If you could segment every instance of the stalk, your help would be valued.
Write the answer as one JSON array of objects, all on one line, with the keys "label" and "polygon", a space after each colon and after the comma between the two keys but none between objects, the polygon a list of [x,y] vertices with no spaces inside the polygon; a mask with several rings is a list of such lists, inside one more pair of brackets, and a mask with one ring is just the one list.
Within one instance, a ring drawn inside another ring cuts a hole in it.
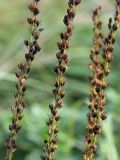
[{"label": "stalk", "polygon": [[24,109],[26,106],[25,98],[24,97],[26,93],[26,82],[29,76],[30,70],[31,70],[31,66],[35,56],[41,49],[37,41],[38,41],[39,36],[42,29],[39,28],[40,22],[37,18],[37,16],[39,13],[38,4],[39,0],[33,0],[28,6],[28,8],[31,12],[31,17],[27,19],[29,26],[30,26],[29,29],[31,37],[31,40],[25,40],[24,42],[26,46],[28,51],[27,52],[25,55],[25,62],[23,63],[18,64],[18,70],[16,73],[17,81],[16,86],[16,90],[14,94],[15,102],[13,106],[11,107],[12,115],[12,120],[10,125],[9,126],[9,135],[6,141],[6,146],[7,152],[5,157],[4,160],[12,160],[13,158],[14,152],[15,152],[17,148],[16,141],[18,134],[21,129],[21,121],[23,117],[23,113]]},{"label": "stalk", "polygon": [[55,153],[58,147],[57,143],[58,139],[57,136],[59,131],[59,127],[58,123],[61,117],[59,111],[63,106],[63,98],[65,95],[64,91],[65,81],[65,77],[64,75],[67,70],[67,64],[69,60],[69,58],[67,54],[67,51],[70,46],[71,38],[73,30],[73,21],[75,17],[76,6],[82,1],[80,0],[69,0],[68,4],[67,15],[66,14],[63,21],[67,28],[65,32],[61,32],[60,34],[61,40],[57,43],[59,51],[56,55],[56,56],[58,60],[58,66],[57,64],[54,68],[54,72],[56,73],[56,78],[55,87],[53,90],[54,97],[55,101],[55,103],[49,105],[50,111],[49,117],[46,123],[48,127],[48,138],[44,140],[45,145],[44,149],[44,153],[41,156],[41,160],[55,160]]}]

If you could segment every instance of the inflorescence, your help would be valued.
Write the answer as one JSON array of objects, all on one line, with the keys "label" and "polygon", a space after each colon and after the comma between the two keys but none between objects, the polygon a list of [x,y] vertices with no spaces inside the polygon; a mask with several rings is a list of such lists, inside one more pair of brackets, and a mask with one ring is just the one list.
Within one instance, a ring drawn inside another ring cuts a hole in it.
[{"label": "inflorescence", "polygon": [[[116,36],[116,32],[118,29],[120,21],[120,1],[116,0],[117,3],[116,8],[114,20],[114,24],[112,18],[109,19],[108,29],[109,27],[109,33],[107,37],[103,39],[103,36],[101,32],[101,27],[102,23],[99,19],[99,13],[100,7],[99,7],[93,12],[94,30],[94,48],[91,49],[91,53],[90,57],[92,61],[92,63],[89,67],[92,72],[92,77],[90,77],[91,83],[90,106],[89,104],[90,113],[88,115],[88,121],[89,123],[87,129],[88,127],[88,133],[85,139],[86,143],[87,146],[85,151],[83,154],[83,159],[86,160],[95,160],[97,151],[98,136],[101,132],[101,122],[107,118],[106,114],[105,113],[105,109],[106,97],[105,90],[108,86],[108,82],[107,77],[110,72],[110,64],[112,61],[112,53],[113,53]],[[101,55],[100,56],[101,49],[103,50],[103,54]]]},{"label": "inflorescence", "polygon": [[68,4],[67,15],[66,14],[63,21],[67,28],[66,32],[61,32],[60,34],[61,40],[57,43],[59,51],[56,55],[56,56],[58,60],[58,65],[54,67],[54,72],[56,73],[57,79],[55,83],[55,88],[53,89],[53,93],[55,97],[55,104],[51,104],[49,105],[50,111],[51,112],[49,117],[46,123],[49,129],[48,130],[48,140],[47,138],[44,142],[45,144],[44,153],[45,154],[41,155],[41,160],[55,160],[55,152],[58,146],[57,145],[58,137],[57,139],[57,134],[59,131],[58,120],[59,122],[61,115],[60,117],[59,111],[63,106],[63,100],[62,100],[65,94],[64,91],[65,79],[64,74],[67,70],[67,66],[66,65],[68,62],[70,58],[68,56],[66,52],[70,46],[70,38],[72,34],[73,28],[73,20],[75,17],[75,12],[76,6],[82,1],[78,0],[69,0]]},{"label": "inflorescence", "polygon": [[30,70],[31,70],[31,64],[34,59],[34,57],[41,49],[37,41],[38,41],[39,36],[42,29],[39,28],[40,22],[37,18],[37,16],[39,13],[40,12],[37,5],[38,5],[39,0],[32,0],[34,1],[30,3],[28,7],[32,14],[32,16],[31,17],[27,19],[28,23],[30,26],[29,31],[30,29],[31,39],[29,42],[28,40],[24,41],[25,44],[28,50],[28,51],[25,55],[25,63],[20,63],[18,66],[19,71],[16,72],[16,76],[18,79],[17,83],[16,84],[16,90],[14,94],[15,100],[15,104],[11,108],[12,113],[13,113],[12,117],[12,121],[10,125],[9,126],[9,136],[7,140],[6,141],[7,154],[6,155],[5,160],[12,160],[13,154],[16,150],[17,147],[16,142],[17,135],[20,130],[21,130],[21,126],[20,121],[22,120],[23,116],[23,111],[26,106],[26,102],[25,102],[24,98],[26,91],[26,82],[28,78]]}]

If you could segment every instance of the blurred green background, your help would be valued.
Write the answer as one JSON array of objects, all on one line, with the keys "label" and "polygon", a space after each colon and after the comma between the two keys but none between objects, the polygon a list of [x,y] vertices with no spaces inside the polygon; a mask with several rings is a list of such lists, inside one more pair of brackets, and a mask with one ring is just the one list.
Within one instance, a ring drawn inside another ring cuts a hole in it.
[{"label": "blurred green background", "polygon": [[[86,133],[86,123],[87,125],[86,115],[89,111],[87,107],[88,106],[89,90],[90,87],[88,77],[90,73],[88,66],[90,62],[89,57],[89,50],[92,46],[92,23],[91,18],[92,10],[99,4],[103,6],[101,17],[103,20],[103,32],[108,33],[107,27],[108,19],[109,17],[114,15],[114,0],[84,0],[77,9],[77,15],[74,22],[75,28],[72,40],[72,45],[68,52],[71,58],[71,62],[69,64],[69,69],[66,74],[67,84],[65,89],[66,91],[66,96],[64,100],[65,104],[64,108],[61,111],[62,118],[60,123],[59,142],[59,148],[56,157],[57,160],[82,160],[81,156],[85,147],[84,142],[84,136]],[[15,154],[14,160],[22,160],[20,159],[29,160],[39,160],[43,145],[43,138],[45,138],[47,130],[45,122],[49,111],[48,104],[53,101],[53,96],[51,91],[55,80],[55,75],[52,68],[56,63],[55,53],[58,51],[56,43],[59,39],[59,32],[64,31],[65,27],[62,21],[64,15],[66,14],[67,0],[41,0],[40,5],[41,11],[40,18],[42,22],[43,31],[39,42],[42,50],[36,57],[35,61],[33,62],[32,69],[27,85],[27,94],[26,98],[29,104],[24,113],[24,117],[22,122],[23,126],[22,130],[19,135],[17,142],[19,149]],[[8,128],[11,118],[10,108],[14,103],[13,93],[14,93],[16,79],[14,73],[16,71],[18,62],[24,61],[24,55],[26,52],[23,41],[29,38],[28,26],[25,19],[29,16],[29,12],[27,9],[27,5],[29,1],[13,0],[0,0],[0,159],[3,159],[6,150],[4,146],[5,140],[8,135]],[[120,50],[120,32],[118,31],[114,54],[114,58],[111,71],[109,78],[110,85],[106,92],[107,96],[107,101],[106,110],[108,118],[103,125],[103,132],[99,142],[99,151],[97,155],[97,160],[120,160]]]}]

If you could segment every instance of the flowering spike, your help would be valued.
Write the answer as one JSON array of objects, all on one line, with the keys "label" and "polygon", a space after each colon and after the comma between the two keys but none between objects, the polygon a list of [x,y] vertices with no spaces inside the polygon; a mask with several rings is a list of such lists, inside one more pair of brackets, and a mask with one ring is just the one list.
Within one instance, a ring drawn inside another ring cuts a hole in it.
[{"label": "flowering spike", "polygon": [[6,155],[4,160],[12,160],[13,156],[13,154],[16,150],[17,147],[16,142],[17,135],[21,129],[21,126],[20,121],[22,120],[23,116],[23,111],[26,106],[26,101],[25,103],[24,97],[26,93],[26,82],[28,78],[29,73],[31,69],[31,66],[32,62],[34,59],[35,54],[40,51],[40,47],[37,42],[37,40],[39,37],[39,33],[38,28],[40,23],[36,16],[39,12],[37,5],[39,1],[40,0],[33,0],[32,4],[31,2],[28,8],[32,13],[32,17],[28,18],[27,20],[30,26],[30,31],[32,39],[31,41],[25,40],[27,41],[24,41],[25,44],[28,49],[28,53],[25,54],[25,60],[27,60],[23,63],[20,63],[18,66],[19,71],[15,73],[18,80],[16,86],[16,90],[14,94],[15,99],[15,103],[13,107],[11,107],[11,110],[13,114],[12,117],[12,121],[10,125],[9,126],[9,135],[6,141],[7,154]]},{"label": "flowering spike", "polygon": [[54,72],[56,73],[57,77],[57,79],[55,83],[55,89],[53,89],[53,93],[55,97],[55,104],[51,104],[49,105],[50,111],[50,116],[47,121],[46,123],[48,127],[48,137],[46,141],[45,139],[45,147],[44,149],[45,153],[41,156],[41,160],[55,160],[55,152],[57,149],[58,148],[57,143],[58,139],[57,138],[57,134],[59,131],[58,121],[59,121],[61,117],[59,113],[59,109],[63,107],[63,100],[62,100],[65,94],[64,91],[65,79],[64,74],[67,70],[67,68],[66,64],[68,63],[69,59],[69,58],[66,52],[70,46],[70,38],[72,34],[73,28],[73,20],[75,16],[75,10],[76,6],[80,3],[80,0],[69,0],[68,5],[67,14],[64,18],[63,21],[66,26],[67,27],[66,32],[61,32],[60,34],[61,40],[57,43],[59,51],[56,55],[56,56],[58,60],[58,66],[57,64],[54,68]]},{"label": "flowering spike", "polygon": [[[114,19],[114,24],[112,18],[109,19],[109,25],[108,23],[109,33],[105,39],[103,41],[103,37],[101,33],[101,22],[99,19],[99,13],[100,7],[96,7],[98,8],[93,12],[94,32],[94,37],[93,41],[95,46],[91,49],[91,53],[90,57],[92,61],[92,64],[90,64],[90,70],[92,71],[92,75],[90,79],[91,81],[91,85],[90,104],[89,106],[90,112],[88,115],[88,125],[87,127],[88,131],[87,135],[85,139],[86,145],[86,149],[84,153],[83,154],[83,159],[86,160],[94,160],[96,159],[97,145],[98,141],[98,137],[101,132],[101,122],[107,118],[107,117],[104,110],[106,101],[105,89],[109,86],[108,85],[107,77],[110,72],[110,64],[112,60],[112,54],[114,46],[116,36],[116,32],[119,26],[120,20],[120,3],[116,0],[117,4],[116,7],[116,11]],[[101,48],[103,49],[103,53],[102,58],[99,54],[101,50]]]}]

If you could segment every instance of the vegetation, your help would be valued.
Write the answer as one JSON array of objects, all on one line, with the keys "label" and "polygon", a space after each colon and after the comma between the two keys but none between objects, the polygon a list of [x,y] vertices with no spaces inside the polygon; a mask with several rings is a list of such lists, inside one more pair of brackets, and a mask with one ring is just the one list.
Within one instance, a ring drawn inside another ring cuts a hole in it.
[{"label": "vegetation", "polygon": [[[49,102],[54,101],[51,92],[55,77],[54,73],[52,69],[56,62],[55,54],[57,49],[56,47],[56,43],[59,39],[59,33],[63,30],[65,30],[64,26],[61,20],[66,11],[67,3],[59,1],[40,1],[41,11],[40,17],[44,30],[41,34],[41,37],[39,43],[42,47],[42,51],[36,55],[36,62],[32,62],[32,69],[27,84],[27,91],[26,98],[28,102],[28,106],[25,110],[22,122],[22,129],[18,136],[17,143],[19,150],[16,151],[14,159],[19,160],[22,158],[26,160],[39,159],[44,147],[43,140],[47,138],[47,128],[45,124],[46,118],[49,113],[48,106]],[[84,1],[77,9],[78,13],[74,22],[75,28],[72,40],[71,47],[68,52],[69,56],[71,57],[71,61],[68,66],[69,70],[65,74],[67,83],[65,89],[66,95],[64,99],[64,106],[60,112],[61,118],[59,123],[60,131],[58,134],[59,139],[58,143],[59,149],[57,150],[56,159],[60,159],[62,154],[62,160],[82,160],[82,153],[85,149],[84,138],[86,131],[87,121],[86,116],[89,111],[87,106],[89,105],[88,98],[89,100],[89,82],[88,78],[90,73],[87,67],[90,61],[89,58],[89,50],[92,46],[92,31],[91,10],[93,10],[99,2],[95,3],[95,2]],[[0,111],[0,155],[1,159],[4,159],[5,151],[4,143],[8,136],[8,125],[10,124],[11,118],[10,108],[13,104],[12,93],[14,93],[14,85],[16,81],[14,74],[17,64],[24,60],[24,54],[26,50],[23,43],[24,39],[29,39],[27,29],[26,20],[28,16],[25,16],[26,10],[25,2],[18,0],[18,2],[13,1],[8,5],[6,5],[6,1],[1,0],[0,3],[1,22],[0,39],[0,51],[1,55],[0,64],[1,65],[0,70],[1,83],[0,88],[0,100],[1,104]],[[119,35],[117,35],[115,47],[115,54],[112,63],[111,73],[108,79],[109,83],[108,89],[106,89],[107,101],[105,111],[108,117],[102,126],[102,136],[100,136],[99,145],[99,149],[97,155],[97,160],[119,160],[120,158],[119,136],[120,130],[120,120],[119,115],[120,111],[119,107],[120,101],[119,95],[120,91],[119,76]],[[101,17],[103,21],[103,33],[107,31],[107,25],[109,17],[113,17],[114,10],[114,1],[109,2],[100,0],[100,4],[103,6]],[[103,7],[108,5],[107,9]]]}]

